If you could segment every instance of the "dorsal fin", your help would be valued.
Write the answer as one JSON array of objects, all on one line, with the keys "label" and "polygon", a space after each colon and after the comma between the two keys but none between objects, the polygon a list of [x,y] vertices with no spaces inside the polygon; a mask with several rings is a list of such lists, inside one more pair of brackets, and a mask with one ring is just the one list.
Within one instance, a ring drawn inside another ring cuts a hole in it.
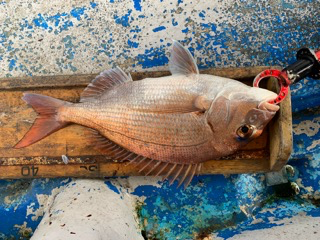
[{"label": "dorsal fin", "polygon": [[199,71],[195,61],[189,50],[184,47],[178,42],[174,40],[169,63],[169,68],[172,75],[184,75],[199,74]]},{"label": "dorsal fin", "polygon": [[82,93],[81,96],[80,102],[83,102],[91,99],[100,97],[106,90],[116,85],[122,84],[129,81],[132,81],[130,74],[128,75],[122,71],[118,66],[117,68],[113,69],[106,70],[100,73],[85,89]]}]

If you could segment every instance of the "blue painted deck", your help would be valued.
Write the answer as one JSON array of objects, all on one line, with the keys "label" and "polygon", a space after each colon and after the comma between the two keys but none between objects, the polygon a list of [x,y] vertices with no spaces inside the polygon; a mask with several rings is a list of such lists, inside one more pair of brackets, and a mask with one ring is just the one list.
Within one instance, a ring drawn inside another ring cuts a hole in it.
[{"label": "blue painted deck", "polygon": [[[320,2],[309,0],[287,0],[276,1],[272,4],[267,1],[219,1],[198,4],[181,0],[175,1],[159,1],[155,3],[145,3],[139,0],[129,1],[111,1],[106,3],[102,1],[83,2],[76,6],[68,6],[60,10],[48,7],[34,8],[4,1],[0,2],[0,12],[7,13],[0,18],[0,77],[99,72],[107,66],[119,65],[128,71],[143,71],[165,69],[168,62],[167,56],[172,37],[181,40],[196,56],[200,68],[240,66],[278,65],[284,67],[295,61],[295,52],[302,47],[319,48],[320,40]],[[294,217],[302,212],[311,217],[320,217],[319,203],[320,195],[320,86],[318,81],[307,79],[292,87],[293,128],[294,150],[289,163],[295,168],[297,173],[291,180],[297,182],[302,192],[297,196],[291,195],[288,188],[278,192],[266,187],[264,174],[221,176],[201,176],[194,179],[187,191],[164,183],[161,188],[149,185],[140,185],[132,194],[146,197],[144,204],[139,209],[140,220],[149,219],[145,231],[157,239],[188,239],[213,233],[222,239],[227,239],[247,230],[265,229],[283,224],[281,220]],[[22,236],[28,237],[34,231],[41,219],[41,204],[38,197],[50,195],[51,191],[67,183],[70,179],[38,179],[24,180],[0,181],[0,239]],[[15,19],[10,16],[11,10],[15,5],[26,8],[29,15]]]}]

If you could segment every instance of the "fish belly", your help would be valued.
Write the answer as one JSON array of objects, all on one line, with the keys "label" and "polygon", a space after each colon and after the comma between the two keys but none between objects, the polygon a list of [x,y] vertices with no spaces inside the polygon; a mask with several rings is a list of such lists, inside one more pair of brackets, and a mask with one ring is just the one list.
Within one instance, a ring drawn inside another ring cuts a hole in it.
[{"label": "fish belly", "polygon": [[105,124],[103,129],[99,130],[104,136],[130,151],[143,156],[153,159],[167,162],[182,163],[194,163],[209,160],[214,151],[211,145],[210,127],[206,123],[203,116],[199,116],[194,113],[176,114],[163,114],[139,113],[133,113],[107,117],[101,124]]}]

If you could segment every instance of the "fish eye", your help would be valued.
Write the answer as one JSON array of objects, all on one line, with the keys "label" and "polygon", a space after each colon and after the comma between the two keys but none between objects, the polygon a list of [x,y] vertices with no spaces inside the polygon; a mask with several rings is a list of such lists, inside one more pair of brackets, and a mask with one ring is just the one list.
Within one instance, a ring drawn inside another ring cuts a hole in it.
[{"label": "fish eye", "polygon": [[246,139],[251,137],[254,132],[254,126],[246,124],[241,126],[237,129],[236,134],[241,138]]}]

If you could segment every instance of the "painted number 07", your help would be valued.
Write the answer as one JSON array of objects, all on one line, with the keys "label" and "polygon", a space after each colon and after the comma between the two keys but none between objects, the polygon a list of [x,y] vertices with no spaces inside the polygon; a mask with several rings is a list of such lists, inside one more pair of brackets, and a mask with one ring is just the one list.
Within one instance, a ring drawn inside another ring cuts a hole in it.
[{"label": "painted number 07", "polygon": [[33,166],[23,166],[21,169],[21,175],[24,176],[36,176],[38,172],[39,168],[38,170],[38,167],[36,167],[32,165]]}]

